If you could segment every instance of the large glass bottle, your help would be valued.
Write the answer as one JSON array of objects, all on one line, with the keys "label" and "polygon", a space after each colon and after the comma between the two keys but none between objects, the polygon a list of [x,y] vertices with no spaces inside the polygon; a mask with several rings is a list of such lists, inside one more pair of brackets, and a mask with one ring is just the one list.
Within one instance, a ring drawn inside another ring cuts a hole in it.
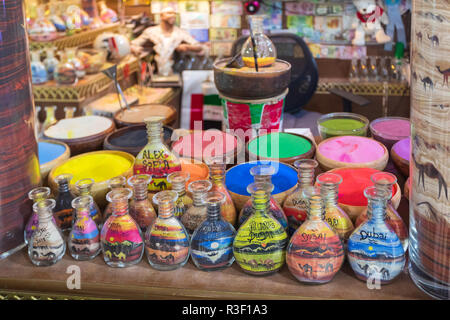
[{"label": "large glass bottle", "polygon": [[154,269],[167,271],[176,269],[185,265],[189,258],[190,248],[189,236],[186,229],[174,215],[175,209],[175,203],[178,196],[175,191],[160,191],[153,198],[154,203],[158,206],[159,215],[152,227],[148,229],[145,235],[145,245],[147,258],[149,263]]},{"label": "large glass bottle", "polygon": [[181,164],[179,160],[163,142],[161,137],[162,133],[162,117],[150,117],[143,120],[146,122],[148,138],[148,143],[139,153],[136,157],[134,168],[134,174],[148,174],[152,176],[152,183],[149,184],[149,191],[159,191],[169,189],[170,186],[167,181],[167,177],[171,172],[181,171]]},{"label": "large glass bottle", "polygon": [[225,177],[226,163],[229,162],[227,158],[217,157],[213,157],[206,159],[206,161],[209,168],[209,175],[212,186],[211,191],[215,191],[223,193],[225,197],[225,200],[221,208],[221,213],[225,221],[227,221],[233,225],[237,224],[236,223],[237,217],[236,209],[233,201],[226,187],[225,182]]},{"label": "large glass bottle", "polygon": [[193,196],[193,205],[186,210],[185,214],[181,217],[181,221],[191,236],[197,227],[207,218],[206,197],[212,186],[211,182],[207,180],[198,180],[192,182],[188,185],[188,189]]},{"label": "large glass bottle", "polygon": [[[275,174],[276,170],[273,166],[265,164],[266,165],[258,165],[251,168],[250,171],[251,174],[254,178],[254,182],[264,182],[271,183],[271,177]],[[278,220],[286,231],[288,227],[288,221],[281,207],[271,195],[269,207],[269,212],[272,216]],[[238,224],[241,225],[253,212],[252,200],[250,198],[243,207],[240,212]]]},{"label": "large glass bottle", "polygon": [[100,233],[96,224],[91,215],[91,208],[94,201],[91,195],[83,195],[76,198],[72,201],[72,206],[76,212],[75,216],[75,220],[68,238],[68,245],[71,256],[76,260],[90,260],[96,257],[101,252],[100,239]]},{"label": "large glass bottle", "polygon": [[287,217],[289,226],[288,228],[288,232],[291,236],[299,226],[306,220],[307,214],[307,206],[303,194],[303,190],[307,187],[312,186],[314,181],[315,169],[318,165],[317,161],[312,159],[303,159],[293,162],[298,171],[298,183],[296,189],[287,196],[282,207],[284,212]]},{"label": "large glass bottle", "polygon": [[169,174],[167,180],[172,186],[173,191],[177,192],[178,197],[175,203],[175,210],[174,215],[180,220],[182,216],[193,203],[193,201],[191,197],[187,195],[186,190],[186,183],[190,178],[190,174],[187,172],[180,171]]},{"label": "large glass bottle", "polygon": [[325,207],[325,214],[324,219],[338,235],[345,245],[348,238],[354,229],[353,223],[346,213],[338,204],[338,189],[343,180],[341,176],[337,174],[329,172],[327,172],[317,176],[316,181],[320,188]]},{"label": "large glass bottle", "polygon": [[348,249],[347,256],[351,266],[357,278],[364,281],[370,280],[380,284],[388,283],[401,273],[405,264],[405,252],[401,242],[397,235],[386,221],[386,205],[390,196],[387,191],[371,185],[364,190],[364,194],[368,200],[368,210],[369,220],[363,223],[355,229],[348,241]]},{"label": "large glass bottle", "polygon": [[291,238],[288,245],[286,258],[287,264],[292,275],[301,282],[312,284],[321,284],[331,281],[335,275],[340,269],[344,261],[345,256],[342,242],[337,234],[324,219],[325,209],[324,202],[319,188],[310,186],[303,190],[304,198],[306,199],[308,214],[307,218],[303,224],[297,229]]},{"label": "large glass bottle", "polygon": [[220,192],[212,191],[207,194],[206,202],[208,217],[193,233],[191,241],[191,257],[194,263],[199,269],[207,271],[213,271],[223,269],[232,265],[235,259],[233,253],[233,241],[236,234],[235,228],[228,222],[224,220],[221,214],[221,209],[222,205],[225,201],[225,195]]},{"label": "large glass bottle", "polygon": [[[117,188],[125,188],[126,180],[126,178],[122,176],[116,176],[118,177],[114,177],[109,180],[109,186],[110,190],[113,190]],[[112,213],[113,206],[112,203],[108,202],[103,214],[103,221],[106,221]]]},{"label": "large glass bottle", "polygon": [[[397,180],[396,176],[394,174],[386,172],[378,172],[371,175],[371,179],[375,186],[380,189],[384,190],[388,193],[389,197],[387,202],[386,215],[386,221],[396,233],[402,243],[403,247],[406,253],[408,246],[408,231],[402,219],[394,207],[391,200],[393,187],[396,184]],[[356,227],[357,227],[369,219],[369,215],[368,210],[364,210],[357,218],[355,223]]]},{"label": "large glass bottle", "polygon": [[71,180],[73,176],[70,174],[61,174],[56,177],[55,180],[58,185],[58,194],[56,197],[56,205],[54,209],[54,216],[58,227],[63,231],[70,230],[72,226],[73,216],[73,209],[71,205],[72,200],[74,199],[74,195],[71,193],[69,185]]},{"label": "large glass bottle", "polygon": [[288,241],[288,235],[282,226],[269,212],[270,195],[273,188],[273,184],[265,183],[252,183],[246,188],[251,195],[254,212],[240,227],[233,243],[233,250],[236,261],[245,272],[254,275],[268,275],[276,272],[284,265],[285,261],[286,246]]},{"label": "large glass bottle", "polygon": [[28,254],[33,264],[40,266],[49,266],[54,264],[60,260],[65,255],[66,245],[63,236],[60,230],[53,221],[52,211],[55,207],[55,200],[51,199],[46,199],[35,203],[32,209],[38,213],[39,220],[38,225],[28,244]]},{"label": "large glass bottle", "polygon": [[[79,196],[90,196],[92,197],[91,189],[95,182],[93,179],[89,178],[85,178],[77,181],[76,186],[78,193]],[[99,207],[95,201],[94,199],[90,204],[90,214],[91,218],[95,221],[96,225],[99,226],[102,224],[102,213]],[[76,217],[77,216],[74,216],[73,221],[74,222]],[[78,213],[76,212],[78,211],[74,210],[74,214]]]},{"label": "large glass bottle", "polygon": [[152,179],[150,175],[146,174],[140,174],[132,176],[128,179],[128,183],[133,189],[133,197],[130,203],[130,214],[136,222],[137,222],[143,233],[152,225],[155,220],[157,216],[155,210],[150,202],[148,198],[148,186]]},{"label": "large glass bottle", "polygon": [[[24,234],[25,243],[28,243],[32,235],[35,231],[37,229],[39,220],[37,212],[34,209],[25,227]],[[51,192],[50,188],[46,187],[38,187],[31,190],[28,194],[28,198],[33,201],[33,204],[46,199],[49,198]],[[54,217],[52,217],[54,223],[56,224]]]},{"label": "large glass bottle", "polygon": [[112,203],[113,211],[112,215],[105,221],[101,231],[101,244],[104,260],[106,264],[112,267],[128,267],[136,264],[141,261],[144,250],[144,244],[141,231],[138,225],[130,215],[129,212],[128,202],[132,195],[132,191],[127,188],[117,188],[109,192],[106,197],[109,202]]}]

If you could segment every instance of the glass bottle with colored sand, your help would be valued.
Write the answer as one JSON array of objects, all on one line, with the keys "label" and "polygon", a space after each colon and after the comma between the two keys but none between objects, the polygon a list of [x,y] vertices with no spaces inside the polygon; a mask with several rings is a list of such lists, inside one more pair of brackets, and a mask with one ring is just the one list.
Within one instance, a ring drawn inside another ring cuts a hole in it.
[{"label": "glass bottle with colored sand", "polygon": [[[87,179],[82,179],[77,181],[76,184],[77,191],[79,196],[92,196],[91,190],[95,182],[94,180],[90,178],[85,178]],[[102,214],[100,209],[96,202],[93,199],[90,205],[90,215],[91,217],[95,222],[98,228],[102,223]],[[74,214],[76,214],[78,210],[74,210]],[[77,216],[74,216],[73,221],[74,222],[76,217]]]},{"label": "glass bottle with colored sand", "polygon": [[130,215],[128,202],[132,195],[132,191],[127,188],[115,188],[106,195],[107,200],[112,203],[113,211],[112,215],[105,221],[101,231],[101,244],[104,260],[106,264],[112,267],[128,267],[136,264],[141,261],[144,250],[144,244],[141,231],[138,225]]},{"label": "glass bottle with colored sand", "polygon": [[69,184],[73,176],[70,174],[61,174],[56,177],[55,180],[58,185],[58,194],[56,197],[56,205],[54,209],[54,216],[58,227],[63,231],[70,230],[72,226],[73,216],[73,209],[71,203],[74,198],[73,194],[71,193]]},{"label": "glass bottle with colored sand", "polygon": [[368,213],[369,219],[356,228],[348,240],[348,249],[347,256],[351,266],[357,278],[364,281],[370,279],[381,284],[385,284],[390,282],[403,271],[405,263],[405,252],[398,236],[389,225],[386,220],[386,208],[387,202],[390,197],[389,193],[385,190],[372,186],[364,189],[364,194],[368,200]]},{"label": "glass bottle with colored sand", "polygon": [[175,203],[178,196],[176,192],[171,190],[158,192],[153,198],[153,202],[158,206],[158,217],[150,229],[148,229],[145,235],[145,245],[147,258],[150,265],[157,270],[167,271],[176,269],[185,265],[189,258],[190,250],[190,245],[189,236],[186,229],[174,215],[175,211]]},{"label": "glass bottle with colored sand", "polygon": [[191,236],[194,231],[207,217],[207,213],[206,200],[207,194],[211,189],[212,185],[210,181],[206,180],[199,180],[191,182],[188,186],[188,189],[191,193],[193,197],[193,205],[186,210],[185,214],[181,217],[181,221]]},{"label": "glass bottle with colored sand", "polygon": [[190,178],[190,174],[187,172],[180,171],[169,174],[167,180],[172,186],[173,191],[177,192],[178,197],[175,203],[175,210],[174,214],[179,220],[187,210],[194,203],[191,197],[187,195],[186,190],[186,183]]},{"label": "glass bottle with colored sand", "polygon": [[42,130],[44,131],[54,124],[56,124],[57,120],[55,116],[56,106],[52,106],[48,107],[44,107],[46,116],[42,126]]},{"label": "glass bottle with colored sand", "polygon": [[[28,243],[32,235],[37,228],[39,220],[38,213],[34,209],[34,205],[32,214],[29,219],[24,231],[24,235],[25,243]],[[39,187],[31,190],[28,194],[29,199],[33,201],[33,204],[38,202],[49,198],[51,192],[50,188],[46,187]],[[53,222],[56,224],[54,217],[52,217]]]},{"label": "glass bottle with colored sand", "polygon": [[71,256],[76,260],[90,260],[96,257],[101,252],[100,239],[100,233],[97,225],[91,216],[93,200],[92,196],[88,195],[83,195],[76,198],[72,201],[72,206],[76,212],[75,216],[75,220],[68,238],[68,246]]},{"label": "glass bottle with colored sand", "polygon": [[152,176],[152,181],[149,185],[149,191],[159,191],[169,189],[170,185],[168,184],[167,177],[171,172],[181,171],[181,164],[177,156],[171,152],[169,148],[164,144],[161,137],[162,133],[162,117],[151,117],[144,119],[147,127],[148,143],[139,153],[136,157],[134,168],[134,174],[148,174]]},{"label": "glass bottle with colored sand", "polygon": [[298,183],[296,189],[287,196],[282,207],[285,214],[288,220],[288,232],[291,236],[299,226],[306,220],[307,214],[307,210],[306,201],[303,194],[303,190],[308,187],[313,185],[314,182],[315,170],[318,165],[317,161],[312,159],[302,159],[294,162],[294,166],[298,169]]},{"label": "glass bottle with colored sand", "polygon": [[[113,190],[117,188],[125,188],[126,180],[126,178],[122,176],[116,176],[118,177],[114,177],[109,180],[109,186],[110,190]],[[109,203],[109,201],[104,211],[103,217],[103,221],[106,221],[112,213],[112,209],[113,209],[112,203]]]},{"label": "glass bottle with colored sand", "polygon": [[[264,34],[264,30],[263,26],[264,18],[262,15],[249,15],[248,18],[248,24],[250,25],[253,32],[253,36],[254,44],[250,36],[246,41],[242,47],[241,52],[242,60],[247,67],[254,68],[255,66],[255,56],[259,67],[267,67],[273,64],[277,57],[277,51],[275,46],[271,40]],[[253,48],[255,44],[256,48]]]},{"label": "glass bottle with colored sand", "polygon": [[[389,197],[387,202],[386,215],[386,221],[395,232],[399,238],[402,243],[403,247],[406,253],[408,246],[408,230],[402,219],[394,207],[391,200],[393,187],[396,184],[397,180],[396,176],[391,173],[385,172],[378,172],[371,175],[371,179],[375,186],[380,189],[384,190],[388,193]],[[357,218],[355,224],[357,228],[359,226],[370,218],[368,210],[364,210]]]},{"label": "glass bottle with colored sand", "polygon": [[55,207],[55,200],[51,199],[46,199],[35,203],[33,206],[33,210],[37,212],[38,216],[38,225],[31,237],[28,244],[28,254],[33,264],[40,266],[49,266],[54,264],[60,260],[65,255],[66,245],[63,236],[60,230],[53,221],[52,211]]},{"label": "glass bottle with colored sand", "polygon": [[236,261],[245,272],[254,275],[268,275],[276,272],[284,265],[285,261],[286,246],[288,241],[288,235],[282,226],[269,212],[270,195],[273,189],[273,184],[267,183],[252,183],[246,188],[251,195],[254,212],[240,227],[234,240],[233,245],[233,250]]},{"label": "glass bottle with colored sand", "polygon": [[233,241],[236,234],[235,228],[228,222],[224,220],[221,214],[221,207],[225,200],[225,195],[220,192],[212,191],[207,194],[206,202],[208,217],[194,232],[191,241],[191,256],[194,263],[200,270],[213,271],[223,269],[232,265],[235,259],[233,253]]},{"label": "glass bottle with colored sand", "polygon": [[144,174],[140,174],[132,176],[128,179],[128,183],[133,189],[133,197],[130,203],[130,214],[136,222],[137,222],[143,233],[152,225],[155,220],[157,216],[155,210],[150,202],[148,198],[148,186],[152,179],[150,175]]},{"label": "glass bottle with colored sand", "polygon": [[233,225],[237,224],[236,223],[237,217],[236,209],[233,201],[226,187],[225,182],[225,175],[226,165],[229,161],[229,158],[217,157],[213,157],[206,159],[206,161],[209,168],[209,174],[210,180],[212,184],[211,191],[215,191],[223,193],[225,197],[225,200],[221,208],[221,213],[225,221],[227,221]]},{"label": "glass bottle with colored sand", "polygon": [[[254,178],[254,182],[262,182],[271,183],[271,177],[275,174],[276,170],[273,166],[264,164],[266,165],[259,165],[255,166],[250,169],[250,173]],[[278,220],[286,231],[288,227],[288,221],[283,209],[271,195],[270,199],[269,212],[272,216]],[[250,198],[246,203],[241,210],[238,223],[240,225],[245,222],[252,213],[253,215],[253,210],[252,199]]]},{"label": "glass bottle with colored sand", "polygon": [[291,273],[298,281],[310,284],[319,284],[326,283],[332,280],[343,264],[345,256],[342,242],[337,234],[324,219],[325,209],[324,202],[319,188],[310,186],[303,190],[304,198],[306,199],[308,215],[306,220],[295,232],[291,238],[287,249],[286,260],[288,266]]},{"label": "glass bottle with colored sand", "polygon": [[317,176],[316,181],[320,188],[325,207],[325,220],[338,235],[345,245],[348,238],[354,229],[353,223],[346,213],[338,204],[338,189],[343,180],[341,176],[337,174],[329,172],[327,172]]}]

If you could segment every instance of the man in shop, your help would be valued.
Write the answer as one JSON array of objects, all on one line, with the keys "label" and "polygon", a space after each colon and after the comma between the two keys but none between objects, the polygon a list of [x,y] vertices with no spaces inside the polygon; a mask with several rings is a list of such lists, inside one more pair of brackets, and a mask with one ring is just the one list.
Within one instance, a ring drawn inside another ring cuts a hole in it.
[{"label": "man in shop", "polygon": [[178,53],[184,53],[193,52],[199,55],[203,55],[203,49],[205,48],[186,31],[181,29],[175,25],[176,17],[176,13],[174,9],[170,7],[166,7],[161,12],[159,25],[147,28],[139,37],[132,41],[131,46],[132,52],[137,55],[142,53],[144,50],[144,45],[148,42],[153,43],[153,49],[156,53],[155,58],[159,74],[164,75],[168,75],[172,73],[171,70],[173,63],[173,55],[175,51]]}]

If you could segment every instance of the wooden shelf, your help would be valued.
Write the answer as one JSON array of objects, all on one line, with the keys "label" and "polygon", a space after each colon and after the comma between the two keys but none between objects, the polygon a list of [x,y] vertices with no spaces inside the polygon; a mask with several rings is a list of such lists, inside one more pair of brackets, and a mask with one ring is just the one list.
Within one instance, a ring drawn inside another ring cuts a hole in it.
[{"label": "wooden shelf", "polygon": [[[335,88],[350,92],[357,95],[382,96],[384,95],[384,87],[383,82],[378,81],[370,82],[359,81],[357,82],[352,82],[347,78],[325,78],[323,77],[319,79],[318,86],[316,92],[318,94],[330,94],[328,89]],[[410,90],[408,83],[404,82],[388,82],[388,92],[389,96],[409,96]]]}]

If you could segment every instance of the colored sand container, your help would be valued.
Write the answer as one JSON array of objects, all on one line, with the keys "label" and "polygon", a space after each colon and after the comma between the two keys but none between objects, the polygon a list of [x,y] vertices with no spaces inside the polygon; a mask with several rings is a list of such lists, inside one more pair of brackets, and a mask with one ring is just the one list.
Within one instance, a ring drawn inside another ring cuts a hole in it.
[{"label": "colored sand container", "polygon": [[66,150],[64,146],[59,144],[46,142],[38,142],[38,153],[40,165],[41,164],[47,163],[61,156]]},{"label": "colored sand container", "polygon": [[249,152],[265,158],[288,158],[298,156],[306,153],[311,150],[311,142],[306,138],[288,133],[280,133],[276,132],[261,136],[251,141],[248,146]]},{"label": "colored sand container", "polygon": [[372,162],[378,160],[384,156],[385,151],[381,145],[374,140],[362,137],[350,136],[341,136],[321,143],[319,147],[319,151],[324,157],[335,161],[351,163],[363,163]]},{"label": "colored sand container", "polygon": [[396,154],[400,156],[402,158],[408,161],[410,161],[410,150],[411,152],[410,145],[411,141],[409,137],[405,139],[403,139],[394,144],[393,148]]}]

